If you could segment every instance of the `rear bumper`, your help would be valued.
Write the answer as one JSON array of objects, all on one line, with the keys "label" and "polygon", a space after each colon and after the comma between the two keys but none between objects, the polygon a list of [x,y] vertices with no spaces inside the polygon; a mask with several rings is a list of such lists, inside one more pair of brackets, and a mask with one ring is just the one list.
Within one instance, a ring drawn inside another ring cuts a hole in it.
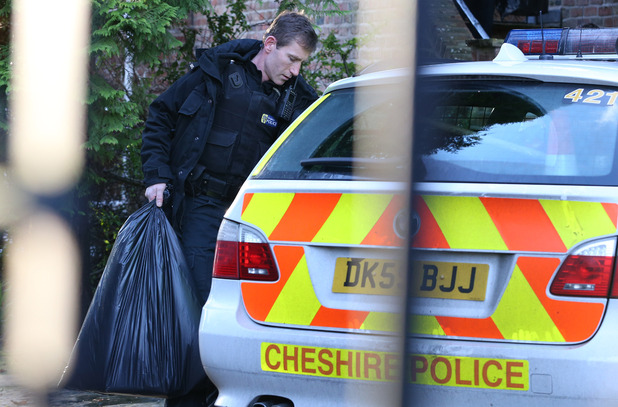
[{"label": "rear bumper", "polygon": [[[399,405],[400,387],[396,380],[388,380],[384,365],[376,362],[380,355],[397,353],[400,345],[394,337],[271,327],[255,323],[245,312],[240,295],[239,281],[214,279],[211,295],[203,310],[199,333],[202,362],[207,373],[220,390],[217,406],[246,407],[259,396],[270,395],[288,398],[297,406],[354,406]],[[591,340],[577,345],[545,345],[433,339],[415,339],[409,344],[408,353],[427,360],[426,377],[433,373],[436,380],[444,382],[448,373],[451,379],[446,385],[437,383],[406,385],[416,406],[477,406],[482,405],[519,406],[541,406],[554,405],[580,407],[587,406],[614,406],[618,404],[618,391],[615,385],[615,376],[618,369],[618,354],[615,334],[618,330],[618,303],[610,299],[602,326]],[[353,378],[337,377],[334,353],[320,365],[319,349],[344,350],[355,360],[360,353],[361,369],[353,363],[340,365],[341,375]],[[418,378],[422,376],[422,362],[413,363],[407,359]],[[431,357],[442,357],[432,373]],[[450,362],[450,374],[444,368]],[[474,360],[479,361],[475,373]],[[381,374],[377,381],[375,376],[379,370]]]},{"label": "rear bumper", "polygon": [[236,280],[213,279],[211,295],[203,309],[199,331],[201,358],[207,374],[219,389],[217,406],[236,407],[246,407],[259,396],[267,395],[284,397],[291,400],[295,407],[313,406],[358,406],[397,405],[401,393],[400,385],[396,380],[397,362],[387,356],[398,354],[399,342],[392,336],[364,335],[267,326],[255,323],[245,312],[240,293],[240,282]]}]

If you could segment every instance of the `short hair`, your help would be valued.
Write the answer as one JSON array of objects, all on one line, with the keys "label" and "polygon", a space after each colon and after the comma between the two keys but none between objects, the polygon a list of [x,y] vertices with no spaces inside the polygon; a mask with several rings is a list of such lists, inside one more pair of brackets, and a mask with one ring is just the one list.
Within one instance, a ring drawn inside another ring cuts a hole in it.
[{"label": "short hair", "polygon": [[277,47],[287,45],[294,41],[298,42],[298,44],[310,53],[314,52],[317,46],[318,37],[308,17],[301,12],[284,11],[276,17],[264,34],[263,38],[264,42],[268,36],[273,36],[277,41]]}]

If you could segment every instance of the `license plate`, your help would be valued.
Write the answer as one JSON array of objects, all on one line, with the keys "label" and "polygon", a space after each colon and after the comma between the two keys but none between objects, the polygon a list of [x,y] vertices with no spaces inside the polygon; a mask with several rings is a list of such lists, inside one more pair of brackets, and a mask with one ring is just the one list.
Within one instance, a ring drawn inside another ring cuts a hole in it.
[{"label": "license plate", "polygon": [[483,301],[485,298],[489,268],[488,264],[464,263],[414,261],[411,277],[412,295],[419,297],[433,298],[456,299],[476,301]]},{"label": "license plate", "polygon": [[344,293],[390,295],[401,294],[403,291],[401,281],[399,261],[390,260],[359,258],[336,258],[334,278],[331,292]]},{"label": "license plate", "polygon": [[[411,276],[411,287],[412,295],[419,297],[453,299],[480,301],[485,299],[489,268],[488,264],[414,261]],[[366,258],[337,258],[332,288],[332,292],[355,294],[392,295],[403,294],[403,286],[400,272],[401,268],[399,262],[395,260],[372,259]]]}]

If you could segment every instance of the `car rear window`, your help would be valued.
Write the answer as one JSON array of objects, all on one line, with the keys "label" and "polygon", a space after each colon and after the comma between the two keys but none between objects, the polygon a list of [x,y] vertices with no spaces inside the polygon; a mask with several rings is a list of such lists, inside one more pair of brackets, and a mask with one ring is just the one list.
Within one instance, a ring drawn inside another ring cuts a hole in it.
[{"label": "car rear window", "polygon": [[616,140],[618,133],[618,89],[581,84],[547,83],[533,81],[495,80],[434,80],[423,83],[421,113],[416,116],[417,128],[415,135],[415,176],[417,180],[440,182],[486,182],[585,185],[618,185],[618,172],[616,166]]},{"label": "car rear window", "polygon": [[[414,140],[414,173],[417,181],[442,182],[519,183],[577,185],[618,185],[618,171],[616,149],[618,133],[618,88],[571,83],[551,83],[503,78],[464,79],[460,78],[421,78],[417,81],[420,95],[417,99]],[[399,118],[395,113],[397,104],[392,95],[397,94],[392,86],[363,87],[363,97],[359,98],[354,89],[345,89],[332,92],[287,138],[256,177],[264,179],[311,179],[322,180],[395,179],[394,174],[407,175],[408,151],[397,142],[399,135],[384,129],[407,129],[407,118]]]},{"label": "car rear window", "polygon": [[[389,142],[397,138],[390,134],[385,134],[385,129],[392,125],[394,104],[392,87],[377,87],[363,88],[362,97],[358,98],[355,89],[345,89],[332,92],[295,129],[277,150],[256,178],[267,179],[314,179],[318,180],[333,179],[339,180],[382,179],[392,177],[392,168],[401,168],[400,174],[405,175],[407,163],[405,157],[408,152]],[[399,128],[408,128],[403,124]]]}]

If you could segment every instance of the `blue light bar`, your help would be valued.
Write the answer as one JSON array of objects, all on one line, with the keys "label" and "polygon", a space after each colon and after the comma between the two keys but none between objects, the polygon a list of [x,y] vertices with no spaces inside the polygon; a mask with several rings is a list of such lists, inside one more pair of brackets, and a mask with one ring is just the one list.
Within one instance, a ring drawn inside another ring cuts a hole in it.
[{"label": "blue light bar", "polygon": [[604,28],[600,29],[594,28],[574,29],[565,28],[561,29],[520,29],[512,30],[506,37],[505,42],[517,46],[525,55],[539,55],[543,54],[558,55],[574,55],[578,56],[595,55],[616,55],[618,52],[616,48],[618,37],[618,28]]},{"label": "blue light bar", "polygon": [[[552,54],[559,54],[560,50],[560,42],[562,38],[564,29],[546,29],[542,31],[539,29],[517,29],[509,32],[504,42],[517,46],[525,55],[539,55],[543,53]],[[544,44],[545,48],[543,50],[543,36],[545,42]]]}]

